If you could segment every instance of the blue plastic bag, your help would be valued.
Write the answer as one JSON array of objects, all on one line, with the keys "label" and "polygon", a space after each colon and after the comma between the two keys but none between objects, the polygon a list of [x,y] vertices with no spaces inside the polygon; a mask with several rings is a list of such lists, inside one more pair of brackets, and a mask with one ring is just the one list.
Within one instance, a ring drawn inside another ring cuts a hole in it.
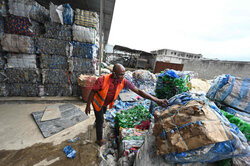
[{"label": "blue plastic bag", "polygon": [[68,4],[63,4],[64,9],[63,12],[63,18],[64,24],[72,25],[73,24],[74,12],[70,5]]},{"label": "blue plastic bag", "polygon": [[76,152],[72,147],[68,145],[69,146],[64,147],[63,152],[66,154],[67,158],[75,158]]}]

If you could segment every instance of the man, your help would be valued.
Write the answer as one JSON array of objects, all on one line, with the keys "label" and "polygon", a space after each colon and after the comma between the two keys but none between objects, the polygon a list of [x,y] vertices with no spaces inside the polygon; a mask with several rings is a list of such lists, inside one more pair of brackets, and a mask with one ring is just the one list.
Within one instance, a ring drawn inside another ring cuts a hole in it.
[{"label": "man", "polygon": [[143,91],[138,89],[133,85],[128,80],[124,78],[125,70],[125,68],[120,64],[118,64],[114,65],[114,66],[112,74],[108,74],[98,78],[94,86],[93,87],[89,97],[85,111],[86,115],[90,113],[90,103],[92,102],[96,119],[96,133],[97,139],[96,143],[100,145],[104,145],[105,141],[106,140],[102,139],[103,125],[104,120],[103,115],[106,111],[107,109],[108,104],[111,109],[120,92],[123,88],[129,89],[141,96],[147,99],[149,99],[156,102],[158,105],[165,106],[169,103],[166,99],[162,100],[155,97]]}]

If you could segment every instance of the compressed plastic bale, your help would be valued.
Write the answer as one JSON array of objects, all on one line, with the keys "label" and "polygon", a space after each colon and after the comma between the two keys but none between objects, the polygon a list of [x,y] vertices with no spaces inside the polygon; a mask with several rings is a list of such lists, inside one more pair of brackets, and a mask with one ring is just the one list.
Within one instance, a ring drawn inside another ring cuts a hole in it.
[{"label": "compressed plastic bale", "polygon": [[47,96],[71,96],[72,94],[72,89],[71,85],[67,84],[62,84],[63,83],[59,84],[44,84],[44,95]]},{"label": "compressed plastic bale", "polygon": [[232,76],[228,74],[229,75],[226,75],[218,76],[214,81],[206,95],[207,97],[213,101],[215,101],[229,106],[249,114],[250,112],[250,90],[249,92],[250,86],[250,78],[243,78]]},{"label": "compressed plastic bale", "polygon": [[27,17],[29,18],[37,21],[43,23],[46,21],[48,21],[49,16],[49,12],[46,8],[42,6],[34,0],[8,0],[9,13],[18,16]]},{"label": "compressed plastic bale", "polygon": [[94,73],[94,66],[93,61],[89,59],[81,58],[74,57],[72,58],[74,67],[74,71],[81,71],[82,73],[89,74]]},{"label": "compressed plastic bale", "polygon": [[41,54],[40,59],[40,68],[45,69],[68,69],[68,65],[67,58],[66,56],[54,55]]},{"label": "compressed plastic bale", "polygon": [[167,71],[162,71],[162,73],[158,75],[155,91],[157,97],[162,99],[166,98],[168,99],[172,97],[177,94],[179,94],[183,92],[187,92],[189,89],[188,83],[189,81],[189,75],[185,75],[182,77],[181,77],[173,70],[165,70]]},{"label": "compressed plastic bale", "polygon": [[40,73],[38,69],[21,69],[7,68],[5,72],[5,73],[7,77],[7,82],[10,83],[33,83],[33,84],[41,82]]},{"label": "compressed plastic bale", "polygon": [[8,3],[9,13],[17,16],[28,17],[28,15],[32,5],[33,5],[37,2],[33,0],[8,0]]},{"label": "compressed plastic bale", "polygon": [[72,30],[73,36],[73,40],[76,41],[90,43],[95,44],[96,42],[95,43],[96,34],[96,30],[92,28],[89,28],[81,26],[73,25]]},{"label": "compressed plastic bale", "polygon": [[92,59],[97,56],[97,49],[96,45],[87,43],[83,43],[77,42],[71,41],[73,42],[69,42],[72,44],[73,48],[72,53],[71,53],[73,57],[86,58]]},{"label": "compressed plastic bale", "polygon": [[37,84],[23,84],[17,83],[13,83],[11,84],[6,84],[6,88],[8,89],[8,96],[18,96],[31,97],[38,96],[39,91],[38,86]]},{"label": "compressed plastic bale", "polygon": [[75,18],[75,24],[82,26],[88,27],[92,27],[96,29],[100,28],[99,27],[99,21],[98,14],[95,12],[93,12],[85,10],[76,9]]},{"label": "compressed plastic bale", "polygon": [[32,25],[29,20],[29,19],[24,17],[18,16],[10,15],[7,17],[5,17],[4,26],[4,31],[5,33],[14,34],[29,36],[35,36],[35,34],[30,28]]},{"label": "compressed plastic bale", "polygon": [[35,47],[33,38],[26,36],[17,35],[13,34],[5,34],[1,42],[2,48],[4,51],[20,53],[35,53]]},{"label": "compressed plastic bale", "polygon": [[72,32],[71,26],[67,25],[62,25],[58,23],[57,23],[50,22],[45,24],[45,29],[46,33],[44,35],[45,38],[51,38],[61,40],[65,40],[70,41],[71,39],[71,35],[72,37],[71,30]]},{"label": "compressed plastic bale", "polygon": [[29,9],[28,17],[31,19],[39,22],[42,23],[49,21],[49,10],[42,6],[36,2],[33,6],[32,4],[30,11]]},{"label": "compressed plastic bale", "polygon": [[[249,155],[250,151],[250,147],[244,134],[233,124],[229,122],[214,103],[210,101],[203,95],[188,93],[184,92],[175,96],[169,100],[169,104],[170,108],[174,106],[177,108],[182,105],[186,106],[190,102],[203,102],[209,106],[201,107],[197,107],[196,111],[200,111],[204,109],[209,109],[213,112],[223,125],[223,129],[230,132],[227,136],[230,140],[207,145],[202,147],[191,150],[190,149],[184,152],[178,153],[179,152],[174,153],[164,154],[163,156],[167,163],[182,163],[205,162],[213,162],[229,158],[240,156],[245,156]],[[168,116],[173,116],[174,118],[178,118],[179,114],[188,113],[191,111],[188,109],[179,113],[175,114],[173,108],[170,114],[164,111],[167,108],[159,107],[155,107],[153,111],[155,115],[157,114],[156,120],[157,118],[159,121],[159,117],[156,111],[162,112],[163,117],[163,123],[168,121],[165,120]],[[167,134],[177,132],[178,130],[174,129],[174,131],[170,130],[165,130],[165,133],[160,134],[161,137],[166,139]],[[179,130],[180,134],[182,129],[188,129],[190,124],[180,126],[176,124]],[[157,130],[163,130],[156,123],[154,126],[154,133],[157,133]],[[199,136],[200,134],[195,130],[190,130],[190,134],[193,134]],[[214,132],[218,126],[213,124],[211,127],[211,132]],[[221,136],[217,135],[212,137],[206,137],[208,138],[217,139]],[[183,141],[183,137],[174,145],[178,145]],[[182,118],[183,123],[189,120],[189,118]],[[187,136],[182,134],[185,137],[184,140],[190,141],[192,137],[186,140]],[[201,137],[200,141],[193,141],[194,144],[204,140]],[[165,142],[161,148],[169,145]],[[207,111],[206,111],[199,116],[205,116]],[[170,126],[168,125],[164,125],[164,129]],[[155,138],[155,145],[159,141]],[[167,122],[176,122],[175,119]],[[212,122],[210,119],[205,122]],[[184,143],[183,147],[185,147],[188,143],[185,145]],[[195,116],[191,116],[193,119]],[[201,121],[201,125],[204,121]],[[166,141],[169,141],[169,137],[168,139]]]},{"label": "compressed plastic bale", "polygon": [[60,40],[51,39],[41,38],[37,38],[36,42],[37,50],[38,53],[50,54],[61,55],[66,55],[67,53],[66,54],[66,49],[68,42]]},{"label": "compressed plastic bale", "polygon": [[34,54],[22,54],[8,53],[6,57],[7,57],[7,62],[6,67],[9,68],[37,68],[36,61],[36,55]]},{"label": "compressed plastic bale", "polygon": [[55,69],[42,69],[42,80],[43,84],[65,84],[70,83],[70,75],[68,71],[67,70]]}]

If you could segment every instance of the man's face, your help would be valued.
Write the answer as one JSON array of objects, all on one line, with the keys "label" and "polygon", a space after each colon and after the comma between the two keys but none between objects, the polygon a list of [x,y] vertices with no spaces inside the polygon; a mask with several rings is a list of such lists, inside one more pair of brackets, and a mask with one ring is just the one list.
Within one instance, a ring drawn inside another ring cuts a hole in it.
[{"label": "man's face", "polygon": [[125,74],[125,69],[123,68],[117,68],[116,71],[113,72],[115,80],[116,79],[123,79]]}]

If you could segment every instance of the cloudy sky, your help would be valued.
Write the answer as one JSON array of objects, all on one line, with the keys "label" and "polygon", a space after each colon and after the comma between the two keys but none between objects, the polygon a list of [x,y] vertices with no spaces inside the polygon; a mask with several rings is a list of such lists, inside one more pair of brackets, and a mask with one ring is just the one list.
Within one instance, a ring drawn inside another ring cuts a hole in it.
[{"label": "cloudy sky", "polygon": [[139,50],[150,51],[160,49],[171,49],[193,53],[200,53],[207,58],[217,58],[223,60],[233,60],[250,61],[250,0],[116,0],[115,8],[113,18],[109,39],[109,44],[116,45],[120,45]]}]

